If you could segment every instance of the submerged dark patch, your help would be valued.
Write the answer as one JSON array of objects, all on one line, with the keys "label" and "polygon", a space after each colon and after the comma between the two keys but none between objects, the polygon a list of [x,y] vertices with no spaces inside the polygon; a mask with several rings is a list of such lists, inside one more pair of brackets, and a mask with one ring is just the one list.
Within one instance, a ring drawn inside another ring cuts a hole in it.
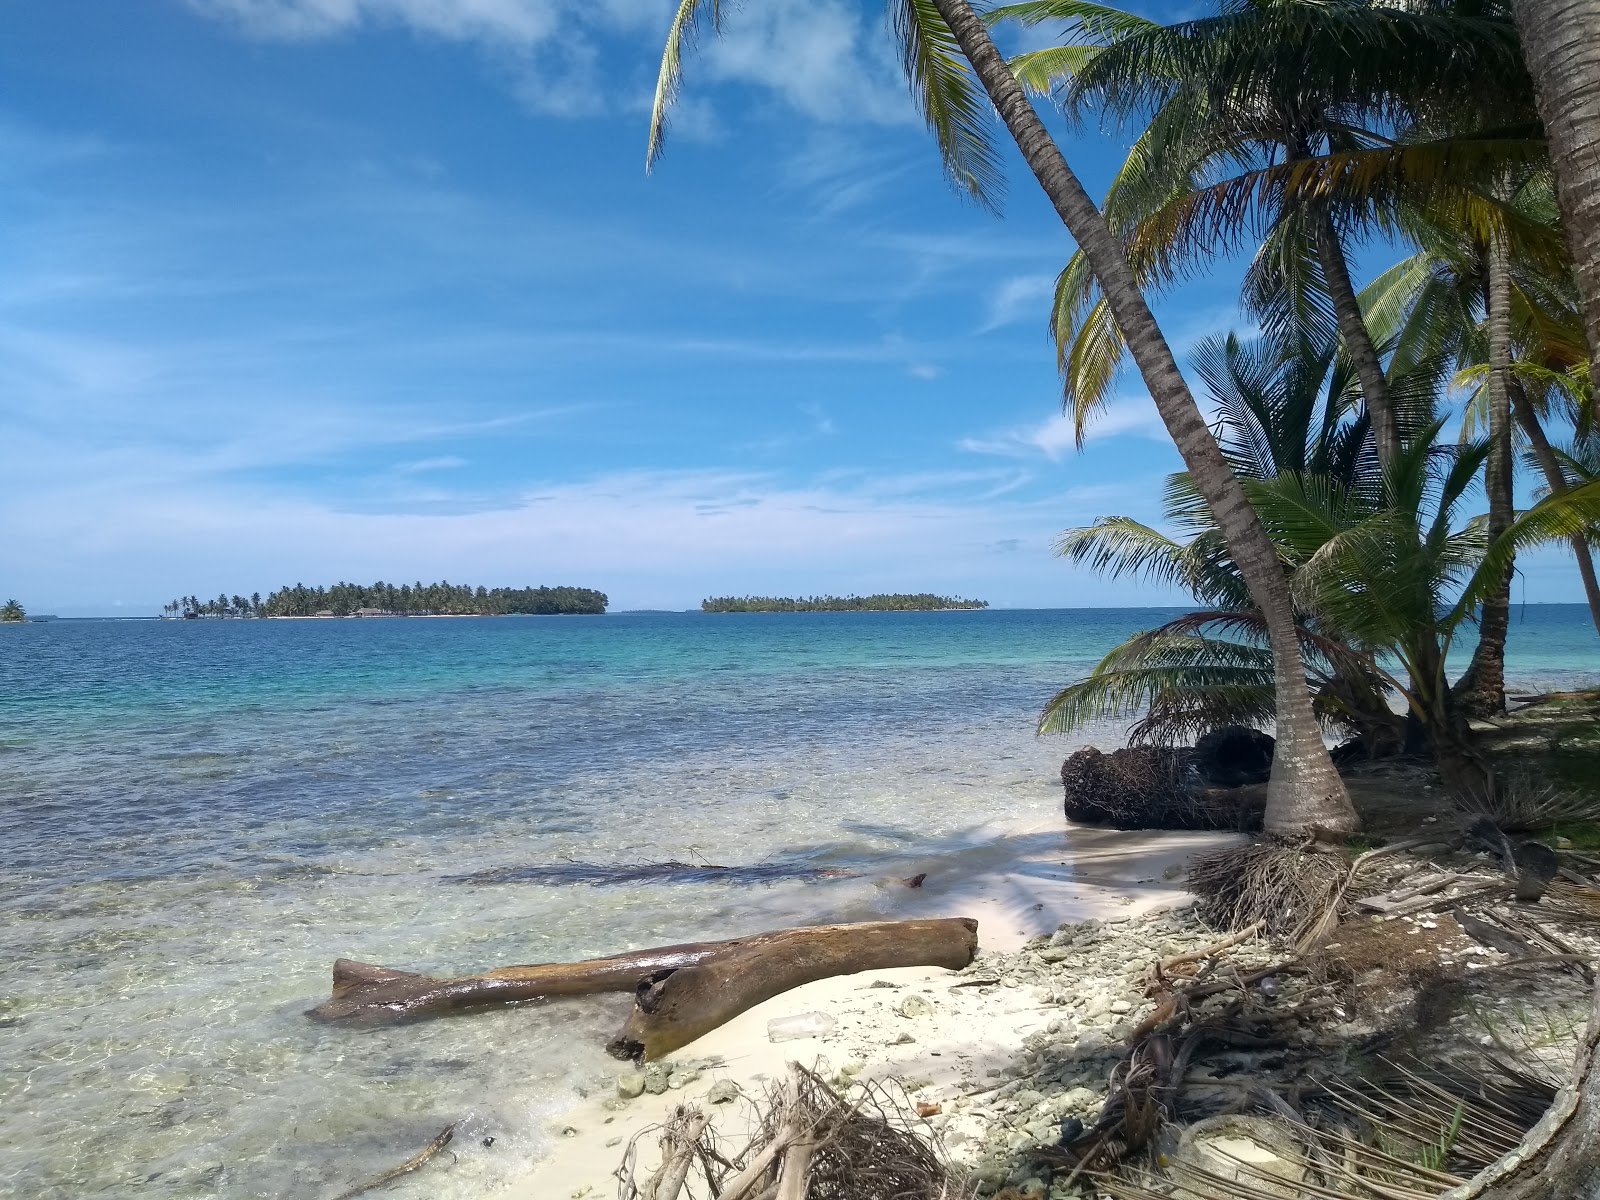
[{"label": "submerged dark patch", "polygon": [[763,863],[741,866],[728,866],[670,861],[661,863],[601,864],[572,862],[510,866],[445,877],[445,882],[475,884],[530,883],[612,885],[646,882],[675,883],[721,883],[746,886],[755,884],[852,876],[854,872],[833,868],[821,868],[800,863]]}]

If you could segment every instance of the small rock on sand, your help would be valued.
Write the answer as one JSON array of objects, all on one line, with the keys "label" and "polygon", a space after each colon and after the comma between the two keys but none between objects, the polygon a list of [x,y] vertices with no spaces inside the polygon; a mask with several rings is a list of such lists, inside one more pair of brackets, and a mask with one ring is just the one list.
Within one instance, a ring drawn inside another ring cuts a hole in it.
[{"label": "small rock on sand", "polygon": [[626,1072],[618,1077],[616,1083],[617,1096],[624,1100],[635,1099],[644,1093],[646,1085],[646,1078],[643,1072]]},{"label": "small rock on sand", "polygon": [[895,1010],[902,1018],[914,1018],[930,1016],[934,1013],[934,1006],[926,997],[916,993],[911,993],[903,998],[896,1006]]}]

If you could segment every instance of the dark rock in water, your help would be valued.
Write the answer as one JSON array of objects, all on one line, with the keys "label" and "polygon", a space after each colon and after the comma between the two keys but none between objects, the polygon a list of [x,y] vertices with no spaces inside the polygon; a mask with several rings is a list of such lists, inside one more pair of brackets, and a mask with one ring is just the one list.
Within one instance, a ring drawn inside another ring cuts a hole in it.
[{"label": "dark rock in water", "polygon": [[1064,812],[1068,819],[1079,823],[1110,825],[1121,829],[1248,830],[1260,828],[1264,796],[1256,789],[1208,788],[1191,766],[1192,750],[1141,746],[1116,750],[1108,756],[1092,746],[1076,751],[1063,762]]},{"label": "dark rock in water", "polygon": [[1522,841],[1512,847],[1514,865],[1516,873],[1515,897],[1518,901],[1533,902],[1539,900],[1559,870],[1559,861],[1554,851],[1544,844],[1534,841]]},{"label": "dark rock in water", "polygon": [[1269,779],[1275,746],[1275,738],[1253,728],[1234,725],[1211,730],[1197,740],[1191,761],[1194,768],[1207,783],[1215,787],[1237,787],[1266,783]]}]

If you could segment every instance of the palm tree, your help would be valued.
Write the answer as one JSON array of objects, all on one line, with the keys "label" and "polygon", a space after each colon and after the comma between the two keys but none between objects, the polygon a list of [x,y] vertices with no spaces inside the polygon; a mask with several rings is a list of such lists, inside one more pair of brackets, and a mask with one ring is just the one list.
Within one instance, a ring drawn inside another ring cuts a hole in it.
[{"label": "palm tree", "polygon": [[10,598],[0,609],[0,622],[11,623],[20,623],[26,619],[25,611],[18,601]]},{"label": "palm tree", "polygon": [[[1511,23],[1484,13],[1445,21],[1427,6],[1268,0],[1228,5],[1218,14],[1165,26],[1070,0],[1027,0],[995,10],[991,20],[1068,19],[1077,37],[1072,45],[1026,56],[1025,72],[1041,88],[1057,87],[1069,115],[1099,107],[1119,122],[1149,112],[1149,123],[1108,195],[1107,210],[1143,279],[1157,287],[1183,275],[1197,262],[1237,248],[1258,231],[1266,234],[1246,281],[1246,300],[1272,330],[1313,320],[1339,330],[1359,376],[1383,463],[1396,462],[1405,428],[1392,403],[1378,348],[1366,326],[1347,262],[1346,242],[1374,218],[1374,200],[1419,169],[1435,178],[1481,156],[1455,145],[1453,155],[1396,144],[1395,130],[1470,88],[1498,110],[1514,110],[1525,88]],[[1082,421],[1105,397],[1121,347],[1081,260],[1063,271],[1055,320],[1069,403]]]},{"label": "palm tree", "polygon": [[[1395,370],[1420,358],[1453,355],[1462,366],[1457,382],[1477,387],[1468,411],[1468,428],[1482,420],[1498,443],[1485,475],[1491,533],[1506,529],[1512,515],[1511,455],[1519,434],[1531,449],[1530,460],[1552,492],[1563,492],[1569,484],[1543,426],[1547,420],[1564,421],[1581,428],[1589,424],[1588,357],[1568,263],[1547,257],[1551,241],[1540,230],[1556,231],[1556,207],[1549,172],[1541,170],[1503,192],[1508,210],[1519,217],[1516,227],[1482,236],[1473,230],[1432,221],[1425,212],[1401,212],[1404,228],[1419,251],[1379,276],[1362,296],[1378,338],[1394,343]],[[1509,618],[1509,578],[1485,606],[1474,665],[1461,684],[1472,706],[1488,713],[1502,709],[1503,645]],[[1570,540],[1594,623],[1600,632],[1600,590],[1587,536],[1576,532]],[[1523,240],[1533,230],[1535,245]]]},{"label": "palm tree", "polygon": [[[1483,479],[1488,508],[1486,531],[1491,539],[1504,535],[1514,519],[1513,429],[1510,404],[1511,365],[1513,349],[1513,309],[1518,293],[1507,236],[1496,231],[1485,238],[1458,228],[1442,228],[1421,213],[1402,212],[1409,234],[1420,250],[1379,277],[1362,297],[1372,327],[1395,346],[1395,369],[1403,370],[1408,362],[1452,356],[1465,367],[1476,361],[1480,367],[1478,399],[1490,441]],[[1479,618],[1479,639],[1469,668],[1457,685],[1457,699],[1464,713],[1481,717],[1504,712],[1504,655],[1510,624],[1511,564],[1502,580],[1486,597]]]},{"label": "palm tree", "polygon": [[[1312,394],[1328,360],[1291,347],[1256,350],[1232,341],[1202,350],[1221,366],[1205,372],[1218,408],[1221,443],[1290,569],[1317,710],[1329,725],[1362,735],[1385,734],[1386,692],[1398,696],[1426,738],[1441,772],[1457,789],[1481,791],[1488,783],[1444,670],[1451,643],[1485,595],[1496,588],[1515,549],[1570,535],[1600,514],[1600,483],[1589,483],[1543,501],[1492,538],[1482,522],[1457,522],[1459,507],[1492,448],[1486,440],[1449,447],[1432,444],[1442,422],[1435,421],[1380,481],[1374,460],[1350,451],[1365,442],[1365,431],[1349,420],[1349,390],[1334,371],[1319,398]],[[1045,708],[1040,728],[1064,731],[1093,718],[1150,710],[1135,735],[1159,740],[1229,720],[1255,722],[1270,714],[1258,617],[1244,608],[1236,570],[1188,477],[1179,475],[1169,485],[1166,516],[1181,532],[1177,539],[1116,516],[1064,535],[1059,549],[1068,557],[1114,574],[1134,574],[1187,587],[1207,608],[1142,635],[1113,650],[1087,679],[1064,690]],[[1438,371],[1421,367],[1423,384]]]},{"label": "palm tree", "polygon": [[1575,278],[1581,294],[1590,353],[1590,374],[1593,393],[1600,396],[1600,0],[1513,0],[1512,5],[1537,93],[1539,110],[1546,130]]},{"label": "palm tree", "polygon": [[[1326,748],[1306,689],[1293,607],[1273,543],[1216,444],[1122,248],[1052,137],[968,0],[893,0],[891,14],[906,71],[954,181],[980,199],[992,197],[998,182],[997,156],[986,138],[984,105],[970,85],[975,76],[1064,225],[1077,241],[1169,433],[1228,546],[1264,622],[1274,664],[1278,740],[1264,821],[1269,832],[1301,834],[1320,830],[1339,837],[1359,827],[1356,814]],[[679,85],[683,49],[700,16],[709,11],[714,26],[722,8],[717,0],[680,0],[664,53],[653,114],[649,158],[661,151],[665,113]]]}]

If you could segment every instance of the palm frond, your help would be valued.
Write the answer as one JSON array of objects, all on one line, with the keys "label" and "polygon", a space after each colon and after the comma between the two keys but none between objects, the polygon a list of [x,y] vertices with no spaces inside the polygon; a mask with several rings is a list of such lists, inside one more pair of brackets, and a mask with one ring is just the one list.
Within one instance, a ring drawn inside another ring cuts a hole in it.
[{"label": "palm frond", "polygon": [[665,43],[652,105],[646,169],[650,170],[663,150],[667,128],[667,114],[681,90],[683,56],[686,50],[692,47],[700,26],[707,16],[714,30],[720,29],[723,0],[679,0]]},{"label": "palm frond", "polygon": [[1073,30],[1091,38],[1108,41],[1154,26],[1154,22],[1135,14],[1089,0],[1021,0],[1021,2],[994,7],[984,14],[984,19],[990,26],[1010,22],[1026,27],[1045,22],[1066,22]]},{"label": "palm frond", "polygon": [[892,0],[890,11],[892,28],[901,52],[902,65],[920,109],[939,146],[947,175],[953,184],[986,208],[997,209],[1004,190],[1004,175],[998,150],[993,139],[992,106],[933,0]]},{"label": "palm frond", "polygon": [[1600,521],[1600,479],[1581,484],[1564,493],[1549,496],[1518,517],[1506,531],[1488,545],[1479,564],[1443,623],[1453,625],[1465,619],[1501,581],[1519,553],[1536,546],[1569,539],[1576,534],[1588,534]]},{"label": "palm frond", "polygon": [[1099,49],[1095,46],[1067,45],[1020,54],[1009,60],[1009,66],[1023,86],[1036,94],[1047,95],[1057,87],[1071,81]]}]

